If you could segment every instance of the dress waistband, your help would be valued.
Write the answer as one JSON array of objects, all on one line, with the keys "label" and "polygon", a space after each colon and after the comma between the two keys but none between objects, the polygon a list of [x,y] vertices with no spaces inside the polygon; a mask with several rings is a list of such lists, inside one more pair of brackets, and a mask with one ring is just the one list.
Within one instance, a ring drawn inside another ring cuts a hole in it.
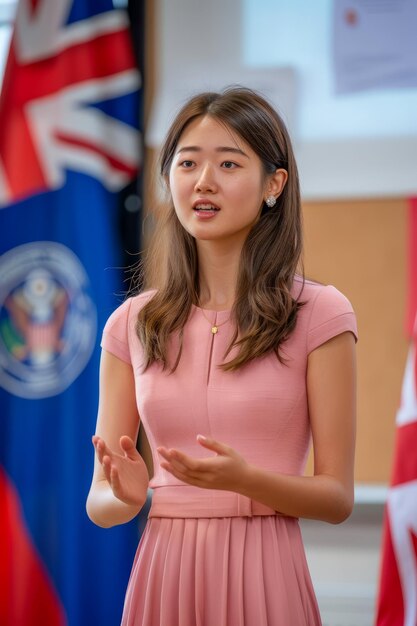
[{"label": "dress waistband", "polygon": [[148,517],[189,518],[202,518],[256,516],[263,516],[280,515],[276,511],[267,506],[242,495],[232,492],[226,491],[199,489],[194,487],[182,486],[166,486],[154,488],[151,507]]}]

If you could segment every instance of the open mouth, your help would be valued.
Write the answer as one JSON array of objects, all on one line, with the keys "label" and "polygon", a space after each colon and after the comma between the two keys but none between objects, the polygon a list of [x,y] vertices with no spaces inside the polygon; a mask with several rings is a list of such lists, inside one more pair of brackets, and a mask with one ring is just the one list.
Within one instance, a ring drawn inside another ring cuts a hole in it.
[{"label": "open mouth", "polygon": [[197,205],[193,207],[194,212],[205,213],[212,213],[220,211],[221,210],[217,207],[213,205],[204,204],[198,205]]}]

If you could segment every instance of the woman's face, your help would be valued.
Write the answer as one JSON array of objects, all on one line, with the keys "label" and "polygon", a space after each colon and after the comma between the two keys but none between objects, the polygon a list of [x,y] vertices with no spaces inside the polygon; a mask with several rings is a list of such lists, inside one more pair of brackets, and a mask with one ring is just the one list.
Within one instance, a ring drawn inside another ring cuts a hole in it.
[{"label": "woman's face", "polygon": [[192,121],[180,137],[170,169],[169,184],[176,213],[183,227],[198,240],[244,241],[252,227],[259,218],[263,202],[267,195],[267,183],[260,158],[242,138],[230,129],[209,116],[203,116]]}]

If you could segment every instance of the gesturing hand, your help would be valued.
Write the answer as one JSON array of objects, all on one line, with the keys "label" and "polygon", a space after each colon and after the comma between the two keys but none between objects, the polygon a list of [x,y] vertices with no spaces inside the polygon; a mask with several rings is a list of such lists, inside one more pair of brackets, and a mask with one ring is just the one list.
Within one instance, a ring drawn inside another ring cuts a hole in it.
[{"label": "gesturing hand", "polygon": [[183,482],[203,488],[233,491],[239,492],[239,486],[243,483],[248,465],[244,459],[234,449],[220,442],[198,435],[197,440],[200,445],[216,453],[216,455],[208,458],[195,458],[187,455],[178,450],[160,447],[156,450],[165,460],[161,463],[161,467]]},{"label": "gesturing hand", "polygon": [[115,496],[120,500],[129,505],[142,506],[143,502],[143,494],[146,492],[149,480],[149,476],[146,466],[135,445],[131,438],[127,436],[121,436],[119,443],[122,454],[116,453],[109,448],[103,439],[97,436],[93,436],[92,441],[95,448],[97,457],[103,469],[104,474]]}]

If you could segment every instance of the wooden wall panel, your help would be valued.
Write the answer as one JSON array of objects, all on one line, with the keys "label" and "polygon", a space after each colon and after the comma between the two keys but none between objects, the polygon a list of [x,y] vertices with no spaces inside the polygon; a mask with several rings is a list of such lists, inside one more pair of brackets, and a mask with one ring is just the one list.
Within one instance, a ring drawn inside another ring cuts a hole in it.
[{"label": "wooden wall panel", "polygon": [[[387,482],[390,478],[395,428],[395,415],[400,399],[401,386],[407,351],[407,343],[404,332],[404,312],[406,300],[406,281],[407,201],[402,199],[380,199],[317,203],[304,203],[305,251],[305,271],[307,276],[324,283],[333,284],[350,299],[357,315],[359,336],[357,347],[358,363],[358,422],[355,476],[357,482]],[[311,472],[311,459],[308,466]]]}]

